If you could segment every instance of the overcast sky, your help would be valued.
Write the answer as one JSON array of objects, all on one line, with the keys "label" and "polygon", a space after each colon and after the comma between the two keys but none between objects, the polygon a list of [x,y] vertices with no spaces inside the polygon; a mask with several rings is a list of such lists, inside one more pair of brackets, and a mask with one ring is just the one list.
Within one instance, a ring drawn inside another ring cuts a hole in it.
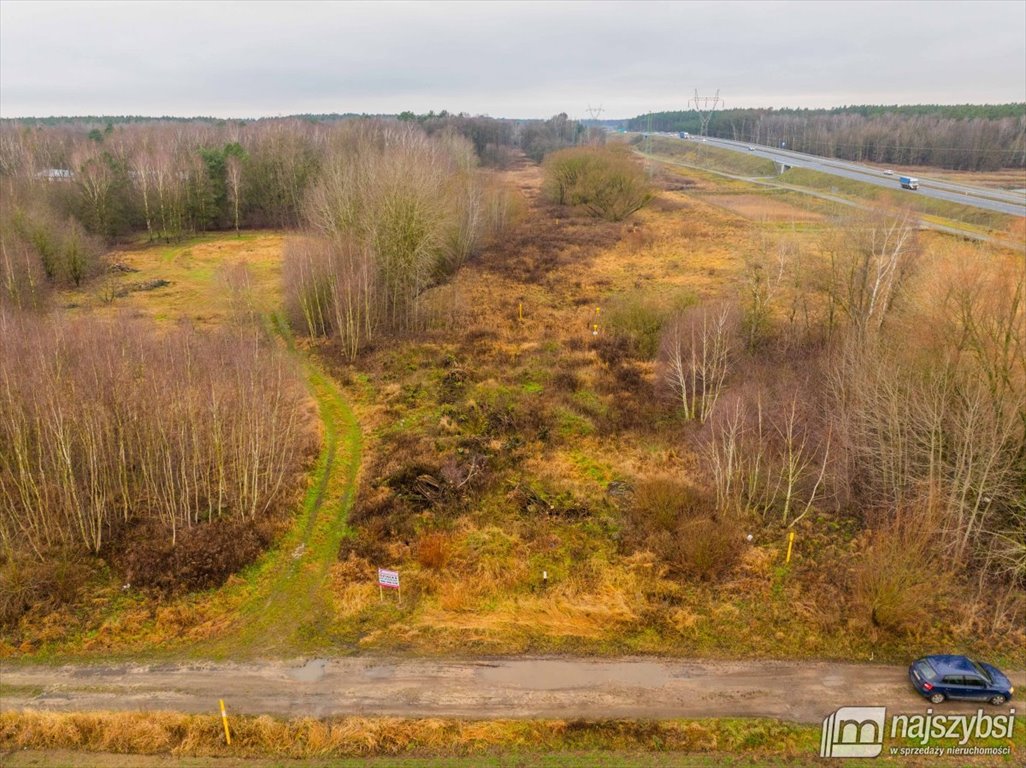
[{"label": "overcast sky", "polygon": [[561,111],[585,118],[588,106],[604,106],[603,118],[633,116],[650,110],[685,109],[694,91],[711,96],[718,90],[727,107],[811,107],[869,103],[1001,103],[1026,101],[1026,1],[985,2],[609,2],[187,2],[27,2],[0,0],[0,117],[88,114],[199,115],[238,117],[327,112],[388,113],[445,109],[501,117],[546,117]]}]

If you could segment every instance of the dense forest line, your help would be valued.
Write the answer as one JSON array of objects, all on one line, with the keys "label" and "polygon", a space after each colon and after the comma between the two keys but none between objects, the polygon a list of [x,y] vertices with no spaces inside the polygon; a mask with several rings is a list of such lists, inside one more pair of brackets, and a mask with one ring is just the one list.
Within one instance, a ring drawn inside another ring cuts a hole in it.
[{"label": "dense forest line", "polygon": [[[858,106],[819,110],[797,109],[733,109],[716,112],[710,119],[707,133],[711,136],[786,148],[797,151],[860,162],[864,161],[906,166],[925,165],[961,170],[983,171],[1026,167],[1026,104],[1001,105],[925,105],[894,107],[876,106]],[[628,120],[628,130],[701,133],[701,117],[696,110],[651,113]]]}]

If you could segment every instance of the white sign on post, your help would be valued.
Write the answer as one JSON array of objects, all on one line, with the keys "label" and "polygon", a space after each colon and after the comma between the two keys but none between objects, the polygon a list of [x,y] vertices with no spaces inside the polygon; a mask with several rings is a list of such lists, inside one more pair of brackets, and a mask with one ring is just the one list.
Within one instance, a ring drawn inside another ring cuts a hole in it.
[{"label": "white sign on post", "polygon": [[398,591],[398,598],[401,605],[401,589],[398,571],[387,570],[379,568],[378,572],[379,596],[383,603],[384,588],[394,589]]}]

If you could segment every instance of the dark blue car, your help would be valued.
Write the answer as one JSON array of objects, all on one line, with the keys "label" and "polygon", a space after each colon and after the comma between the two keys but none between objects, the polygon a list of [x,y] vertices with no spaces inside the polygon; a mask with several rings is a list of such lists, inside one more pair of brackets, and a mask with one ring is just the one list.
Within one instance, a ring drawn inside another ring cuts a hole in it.
[{"label": "dark blue car", "polygon": [[948,699],[987,701],[995,705],[1002,705],[1012,697],[1014,690],[1009,679],[994,666],[973,660],[961,655],[929,655],[914,661],[909,668],[909,677],[914,688],[932,703],[939,704]]}]

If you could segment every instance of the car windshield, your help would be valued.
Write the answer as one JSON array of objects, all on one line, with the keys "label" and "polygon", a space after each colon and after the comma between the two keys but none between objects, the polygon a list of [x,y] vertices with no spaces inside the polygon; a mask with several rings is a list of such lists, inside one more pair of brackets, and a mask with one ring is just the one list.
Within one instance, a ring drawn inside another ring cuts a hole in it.
[{"label": "car windshield", "polygon": [[973,660],[969,660],[975,670],[987,681],[992,683],[993,680],[990,674],[983,668],[981,664]]}]

